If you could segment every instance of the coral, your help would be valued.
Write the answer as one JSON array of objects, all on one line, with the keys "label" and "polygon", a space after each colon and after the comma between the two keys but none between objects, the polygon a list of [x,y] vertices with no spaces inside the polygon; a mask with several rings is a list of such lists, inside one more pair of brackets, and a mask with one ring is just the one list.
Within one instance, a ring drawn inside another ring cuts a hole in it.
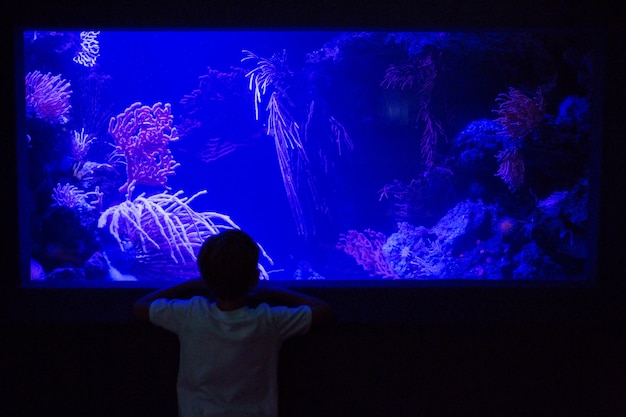
[{"label": "coral", "polygon": [[95,65],[97,59],[100,55],[100,47],[97,38],[101,31],[84,31],[80,33],[81,45],[80,43],[81,48],[73,58],[73,61],[86,67],[91,67]]},{"label": "coral", "polygon": [[436,235],[439,242],[446,251],[452,248],[464,235],[477,234],[479,230],[489,230],[491,222],[495,217],[495,210],[494,206],[485,204],[480,200],[475,201],[465,200],[457,204],[451,209],[430,229],[430,233]]},{"label": "coral", "polygon": [[500,240],[505,241],[517,230],[517,224],[518,222],[514,219],[508,216],[504,216],[498,220],[497,225],[496,231],[498,236],[499,236]]},{"label": "coral", "polygon": [[370,229],[366,229],[363,233],[353,230],[349,230],[347,234],[341,234],[336,247],[354,258],[358,265],[362,266],[365,271],[369,272],[371,276],[380,276],[384,278],[398,279],[398,276],[388,262],[382,248],[386,241],[386,237],[382,233],[374,231]]},{"label": "coral", "polygon": [[66,185],[57,184],[56,188],[53,191],[52,198],[57,205],[72,208],[78,206],[84,202],[84,192],[76,187],[68,183],[64,184]]},{"label": "coral", "polygon": [[43,74],[37,70],[29,73],[25,76],[25,100],[28,114],[51,123],[58,123],[63,124],[69,122],[69,113],[71,109],[70,99],[72,94],[70,82],[62,78],[60,74],[52,77],[51,73]]},{"label": "coral", "polygon": [[436,146],[440,137],[447,140],[444,128],[440,122],[433,114],[432,98],[436,80],[438,75],[437,62],[432,53],[428,52],[408,63],[388,66],[380,86],[387,88],[404,89],[411,89],[415,85],[417,89],[418,103],[418,109],[417,120],[423,127],[421,142],[421,155],[427,167],[432,167],[435,162],[435,154]]},{"label": "coral", "polygon": [[390,264],[401,279],[440,278],[446,269],[445,263],[446,255],[443,247],[437,239],[436,235],[431,235],[427,229],[421,226],[416,227],[406,222],[400,222],[398,225],[398,231],[390,235],[383,247],[383,251]]},{"label": "coral", "polygon": [[72,131],[72,154],[75,159],[82,162],[84,161],[89,151],[91,145],[97,138],[85,133],[84,127],[80,132],[76,131]]},{"label": "coral", "polygon": [[[195,133],[194,142],[201,142],[210,137],[205,149],[201,151],[201,158],[207,162],[211,162],[233,151],[243,144],[250,144],[254,139],[258,139],[260,130],[258,124],[244,116],[248,115],[247,107],[251,94],[246,85],[245,69],[236,67],[231,67],[225,72],[208,67],[206,73],[198,77],[198,86],[179,101],[182,109],[178,117],[177,130],[180,136],[184,137]],[[220,146],[223,142],[227,146]]]},{"label": "coral", "polygon": [[247,73],[245,77],[249,77],[249,89],[254,92],[255,114],[256,119],[259,120],[259,110],[258,106],[262,101],[261,97],[266,94],[268,88],[276,88],[280,83],[281,79],[285,77],[289,72],[286,66],[286,53],[284,50],[282,56],[274,55],[269,59],[261,57],[247,50],[243,50],[244,56],[241,61],[244,62],[250,60],[257,60],[257,66]]},{"label": "coral", "polygon": [[566,191],[555,191],[544,199],[537,201],[537,209],[544,214],[549,217],[557,217],[562,208],[563,202],[567,196],[568,192]]},{"label": "coral", "polygon": [[415,64],[411,62],[411,63],[392,65],[387,68],[384,75],[383,81],[381,82],[381,86],[389,89],[390,88],[403,90],[405,89],[411,89],[417,77],[417,69]]},{"label": "coral", "polygon": [[494,120],[502,126],[501,134],[507,135],[510,139],[522,139],[535,129],[543,119],[545,114],[545,106],[542,94],[540,89],[538,89],[535,96],[531,98],[511,86],[507,93],[500,93],[496,99],[499,108],[493,111],[500,116]]},{"label": "coral", "polygon": [[[166,192],[150,196],[139,195],[133,201],[127,200],[104,211],[98,221],[98,228],[106,228],[117,242],[122,252],[132,252],[136,259],[142,266],[142,270],[157,274],[165,278],[190,277],[197,274],[196,255],[205,239],[225,229],[239,228],[228,216],[214,212],[196,212],[188,204],[207,191],[201,191],[189,198],[182,197],[182,191],[170,195]],[[267,279],[268,275],[263,266],[259,264],[262,278]],[[261,246],[262,256],[272,264],[273,262]]]},{"label": "coral", "polygon": [[396,179],[391,183],[385,184],[379,192],[379,202],[384,199],[389,200],[391,210],[396,221],[409,221],[414,223],[431,225],[440,214],[442,210],[448,207],[452,198],[452,186],[453,172],[444,167],[434,167],[407,183]]},{"label": "coral", "polygon": [[511,191],[517,191],[524,184],[525,178],[525,167],[523,158],[519,149],[516,146],[502,150],[496,156],[496,157],[500,165],[496,174],[495,175],[500,177],[508,186]]},{"label": "coral", "polygon": [[53,191],[53,193],[51,197],[58,206],[64,206],[70,208],[83,208],[89,210],[102,208],[102,200],[103,194],[100,192],[99,187],[95,187],[95,190],[91,192],[85,192],[77,187],[67,183],[64,186],[59,183]]},{"label": "coral", "polygon": [[[292,165],[305,168],[308,164],[308,158],[303,146],[300,134],[300,127],[289,112],[286,103],[291,102],[280,82],[291,74],[286,65],[286,53],[283,52],[282,56],[274,55],[269,59],[262,58],[247,50],[243,50],[244,56],[242,62],[257,59],[257,66],[246,74],[249,79],[249,88],[254,92],[255,118],[259,119],[259,104],[269,88],[273,90],[270,95],[266,109],[268,113],[267,126],[267,135],[273,137],[285,189],[299,234],[304,235],[308,234],[303,208],[297,190],[297,183]],[[309,178],[306,182],[310,189],[311,195],[316,196],[316,192],[313,181]],[[309,171],[303,168],[305,174]]]},{"label": "coral", "polygon": [[342,155],[342,143],[350,150],[354,150],[354,145],[344,126],[334,117],[330,115],[329,122],[331,130],[331,136],[333,140],[337,145],[338,149],[338,155]]},{"label": "coral", "polygon": [[171,141],[178,140],[176,128],[172,126],[171,104],[157,102],[152,107],[143,105],[137,101],[116,117],[112,117],[109,124],[109,132],[115,139],[117,153],[124,155],[127,169],[127,182],[119,188],[120,192],[127,192],[129,199],[135,186],[139,184],[154,186],[161,186],[168,189],[167,179],[179,165],[174,159],[170,151],[167,147]]},{"label": "coral", "polygon": [[[249,90],[253,92],[256,121],[260,118],[260,105],[266,95],[267,104],[265,108],[267,115],[266,134],[274,139],[274,144],[286,194],[288,199],[298,234],[306,237],[315,234],[317,213],[324,217],[328,217],[330,212],[327,201],[319,198],[320,179],[329,173],[329,168],[334,166],[334,155],[342,156],[346,150],[352,150],[354,145],[344,125],[335,117],[327,112],[326,105],[322,104],[321,111],[316,109],[316,103],[313,98],[300,102],[294,100],[314,95],[322,88],[318,86],[307,86],[306,91],[297,91],[293,93],[295,82],[304,79],[288,67],[286,50],[267,58],[261,57],[248,50],[243,50],[242,62],[254,61],[257,65],[246,73]],[[307,72],[305,79],[309,82],[313,81]],[[321,116],[314,119],[314,113]]]},{"label": "coral", "polygon": [[536,94],[532,99],[517,89],[510,87],[507,94],[501,93],[496,99],[499,108],[493,111],[500,116],[494,120],[502,127],[498,134],[506,136],[513,144],[496,155],[500,166],[495,175],[501,177],[511,191],[518,191],[525,181],[525,170],[524,161],[520,151],[523,140],[528,134],[538,127],[545,115],[545,103],[540,89],[537,90]]},{"label": "coral", "polygon": [[325,278],[324,276],[315,271],[310,263],[306,261],[300,261],[297,268],[294,272],[293,277],[296,280],[324,280]]}]

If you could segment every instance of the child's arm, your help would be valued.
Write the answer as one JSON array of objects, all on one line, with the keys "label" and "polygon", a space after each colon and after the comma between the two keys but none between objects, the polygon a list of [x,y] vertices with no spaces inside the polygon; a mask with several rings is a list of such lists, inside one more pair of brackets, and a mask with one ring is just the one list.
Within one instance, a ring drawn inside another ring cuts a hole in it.
[{"label": "child's arm", "polygon": [[137,300],[133,305],[132,312],[135,318],[140,321],[149,321],[149,311],[150,305],[154,300],[162,298],[169,299],[185,299],[195,295],[204,295],[206,296],[211,293],[203,280],[199,278],[187,280],[164,288],[159,289],[144,296]]},{"label": "child's arm", "polygon": [[291,290],[280,288],[257,288],[250,294],[249,299],[250,303],[256,303],[265,302],[271,305],[280,305],[290,307],[295,307],[303,305],[310,306],[312,311],[312,321],[311,326],[322,324],[332,319],[332,308],[327,302],[312,296]]}]

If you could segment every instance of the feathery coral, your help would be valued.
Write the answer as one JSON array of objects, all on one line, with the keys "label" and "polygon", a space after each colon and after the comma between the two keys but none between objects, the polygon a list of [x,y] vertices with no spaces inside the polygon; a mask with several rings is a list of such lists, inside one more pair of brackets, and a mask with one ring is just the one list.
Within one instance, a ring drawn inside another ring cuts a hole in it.
[{"label": "feathery coral", "polygon": [[[104,211],[98,220],[98,228],[108,227],[108,230],[118,243],[122,253],[132,248],[136,255],[136,259],[146,269],[162,275],[165,271],[174,275],[190,276],[196,274],[196,256],[203,241],[208,237],[226,229],[240,228],[226,215],[214,212],[196,212],[188,204],[207,191],[201,191],[189,198],[181,196],[183,191],[172,194],[165,192],[147,197],[143,194],[136,197],[133,201],[127,200]],[[268,279],[264,268],[259,265],[262,277]],[[269,262],[273,262],[261,247],[262,254]]]},{"label": "feathery coral", "polygon": [[501,134],[504,134],[513,139],[522,139],[538,126],[543,119],[545,112],[545,106],[542,94],[539,88],[534,98],[530,98],[517,89],[510,87],[508,94],[502,93],[496,98],[499,108],[493,111],[501,116],[494,120],[502,126]]},{"label": "feathery coral", "polygon": [[500,164],[497,173],[494,175],[501,177],[502,179],[508,186],[511,191],[516,191],[523,185],[525,178],[525,167],[523,158],[517,147],[511,147],[499,152],[496,156]]}]

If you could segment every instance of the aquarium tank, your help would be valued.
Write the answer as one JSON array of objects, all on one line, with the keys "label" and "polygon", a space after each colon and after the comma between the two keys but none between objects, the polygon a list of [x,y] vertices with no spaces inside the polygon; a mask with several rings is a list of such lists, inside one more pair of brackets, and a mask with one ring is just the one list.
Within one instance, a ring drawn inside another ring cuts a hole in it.
[{"label": "aquarium tank", "polygon": [[600,144],[598,54],[594,32],[550,30],[415,32],[305,30],[127,30],[57,29],[23,31],[17,61],[20,68],[18,142],[21,260],[26,271],[23,285],[154,285],[197,277],[196,257],[203,240],[226,229],[240,228],[251,234],[261,248],[259,269],[262,280],[321,284],[373,282],[584,282],[594,278]]}]

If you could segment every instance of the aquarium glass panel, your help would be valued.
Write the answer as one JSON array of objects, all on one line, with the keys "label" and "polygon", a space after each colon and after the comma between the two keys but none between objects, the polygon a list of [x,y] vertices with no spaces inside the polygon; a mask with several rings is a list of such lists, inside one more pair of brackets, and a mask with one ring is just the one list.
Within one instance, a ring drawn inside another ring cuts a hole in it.
[{"label": "aquarium glass panel", "polygon": [[24,30],[20,67],[18,140],[22,257],[29,265],[25,282],[108,285],[123,282],[156,283],[197,277],[196,257],[203,240],[225,229],[240,228],[250,233],[262,249],[259,264],[262,279],[305,282],[366,281],[579,281],[589,279],[594,266],[596,185],[599,148],[597,50],[594,33],[561,30],[428,32],[338,31],[149,31],[85,30]]}]

